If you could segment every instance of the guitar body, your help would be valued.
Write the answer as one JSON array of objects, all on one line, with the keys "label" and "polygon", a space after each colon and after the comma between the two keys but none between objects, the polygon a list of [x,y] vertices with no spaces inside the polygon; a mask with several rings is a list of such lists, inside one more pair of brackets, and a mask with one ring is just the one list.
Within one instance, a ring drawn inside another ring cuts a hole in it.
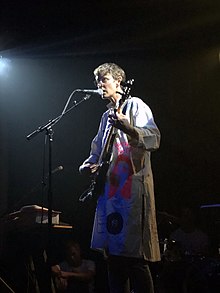
[{"label": "guitar body", "polygon": [[93,186],[93,196],[97,197],[102,194],[104,193],[104,189],[105,185],[106,177],[110,164],[110,162],[103,162],[101,166],[99,167],[98,171],[95,175],[95,176],[92,181]]},{"label": "guitar body", "polygon": [[88,189],[84,191],[82,195],[80,196],[79,201],[84,202],[89,199],[93,198],[97,198],[95,199],[99,198],[97,197],[104,193],[104,190],[106,178],[107,173],[109,168],[110,162],[103,162],[98,168],[98,169],[95,173],[91,175],[92,179],[91,178],[91,183]]}]

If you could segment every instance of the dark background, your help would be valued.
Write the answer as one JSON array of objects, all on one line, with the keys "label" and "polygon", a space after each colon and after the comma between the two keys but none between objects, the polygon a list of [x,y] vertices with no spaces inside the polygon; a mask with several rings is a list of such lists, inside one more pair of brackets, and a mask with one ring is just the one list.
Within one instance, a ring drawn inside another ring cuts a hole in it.
[{"label": "dark background", "polygon": [[[128,78],[136,79],[131,94],[140,97],[151,107],[162,136],[160,149],[152,155],[157,210],[177,215],[181,206],[186,203],[196,205],[220,203],[219,196],[220,133],[219,128],[220,62],[219,58],[220,46],[220,5],[218,0],[208,1],[103,1],[22,1],[2,3],[0,14],[0,54],[7,63],[6,69],[0,71],[0,107],[1,125],[0,131],[1,185],[1,215],[20,209],[23,205],[36,204],[47,206],[47,188],[42,196],[41,187],[43,165],[48,170],[48,141],[46,146],[45,165],[43,159],[45,132],[40,133],[33,139],[29,141],[25,137],[37,128],[60,114],[69,96],[74,89],[81,88],[93,89],[93,68],[104,62],[115,62],[125,69]],[[70,112],[57,124],[53,127],[52,161],[53,169],[61,165],[65,169],[53,175],[53,208],[62,212],[61,220],[83,230],[85,235],[89,235],[92,223],[94,203],[79,204],[78,199],[88,182],[78,174],[78,167],[89,154],[91,140],[96,133],[101,115],[105,108],[106,102],[94,96]],[[83,96],[77,93],[72,100],[78,100]]]}]

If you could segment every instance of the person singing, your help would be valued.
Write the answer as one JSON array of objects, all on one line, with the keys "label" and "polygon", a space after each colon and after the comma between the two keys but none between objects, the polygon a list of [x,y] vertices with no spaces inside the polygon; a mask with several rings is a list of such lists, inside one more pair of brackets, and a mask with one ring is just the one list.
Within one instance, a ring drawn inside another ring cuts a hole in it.
[{"label": "person singing", "polygon": [[109,168],[106,175],[104,189],[98,198],[91,241],[91,249],[103,249],[108,257],[108,267],[109,287],[111,293],[128,292],[132,289],[135,293],[146,292],[154,292],[153,282],[148,263],[160,260],[160,253],[156,221],[153,179],[151,164],[151,152],[157,150],[160,144],[160,131],[155,123],[151,109],[138,97],[127,97],[122,105],[118,107],[124,93],[126,77],[124,70],[115,63],[104,63],[94,70],[95,83],[103,92],[102,98],[110,101],[107,111],[103,113],[97,134],[91,144],[90,156],[83,162],[79,169],[81,173],[93,175],[99,170],[99,159],[110,130],[113,126],[115,136],[112,144]]}]

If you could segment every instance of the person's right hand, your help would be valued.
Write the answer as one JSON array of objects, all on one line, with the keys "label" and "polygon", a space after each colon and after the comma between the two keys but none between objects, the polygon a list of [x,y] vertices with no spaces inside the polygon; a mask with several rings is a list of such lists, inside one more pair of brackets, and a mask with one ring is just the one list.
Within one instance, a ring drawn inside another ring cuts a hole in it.
[{"label": "person's right hand", "polygon": [[98,170],[99,166],[98,164],[92,164],[91,166],[90,164],[90,169],[92,175],[94,173]]},{"label": "person's right hand", "polygon": [[99,164],[93,164],[87,163],[82,165],[81,165],[79,169],[80,173],[84,175],[90,176],[90,175],[95,173],[97,170],[99,166],[97,165]]},{"label": "person's right hand", "polygon": [[60,275],[61,270],[60,269],[59,265],[53,265],[51,268],[52,273],[57,276],[59,277]]}]

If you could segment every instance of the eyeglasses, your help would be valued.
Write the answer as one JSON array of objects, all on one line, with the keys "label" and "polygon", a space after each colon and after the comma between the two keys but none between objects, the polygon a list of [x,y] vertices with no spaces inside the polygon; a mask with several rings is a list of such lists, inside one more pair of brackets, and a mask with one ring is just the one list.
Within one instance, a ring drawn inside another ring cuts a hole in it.
[{"label": "eyeglasses", "polygon": [[94,83],[96,86],[99,86],[103,84],[108,84],[111,80],[112,79],[114,78],[104,77],[102,77],[102,78],[95,80]]}]

